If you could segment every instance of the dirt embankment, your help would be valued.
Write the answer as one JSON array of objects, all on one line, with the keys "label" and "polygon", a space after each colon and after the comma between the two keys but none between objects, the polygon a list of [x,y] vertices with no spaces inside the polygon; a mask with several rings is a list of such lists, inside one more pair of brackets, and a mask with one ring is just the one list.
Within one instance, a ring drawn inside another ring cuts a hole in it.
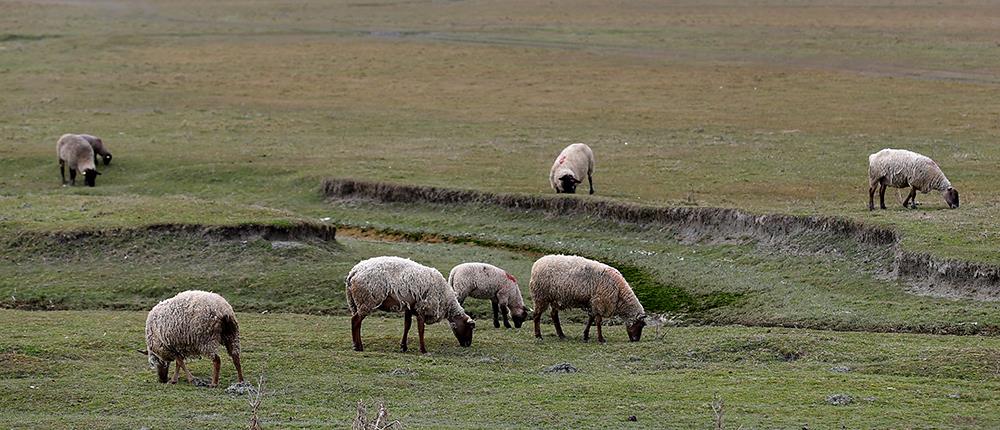
[{"label": "dirt embankment", "polygon": [[490,205],[513,209],[532,210],[559,216],[590,216],[617,222],[639,224],[657,224],[670,228],[678,241],[686,243],[757,243],[788,252],[822,252],[831,250],[847,241],[856,245],[868,259],[891,260],[886,276],[907,282],[915,294],[969,298],[980,300],[1000,300],[1000,266],[935,257],[929,254],[905,250],[900,245],[900,235],[894,230],[840,217],[769,214],[758,215],[736,209],[677,207],[655,207],[614,201],[567,196],[511,194],[344,179],[328,179],[322,182],[322,193],[330,199],[361,199],[387,203],[417,203]]},{"label": "dirt embankment", "polygon": [[15,246],[19,243],[25,243],[38,240],[47,240],[63,243],[102,237],[127,237],[154,234],[181,234],[194,235],[217,240],[250,240],[258,238],[271,241],[281,241],[314,239],[326,241],[336,240],[336,226],[305,222],[291,222],[280,224],[247,223],[232,225],[172,224],[158,224],[136,227],[60,232],[20,232],[8,238],[8,246]]}]

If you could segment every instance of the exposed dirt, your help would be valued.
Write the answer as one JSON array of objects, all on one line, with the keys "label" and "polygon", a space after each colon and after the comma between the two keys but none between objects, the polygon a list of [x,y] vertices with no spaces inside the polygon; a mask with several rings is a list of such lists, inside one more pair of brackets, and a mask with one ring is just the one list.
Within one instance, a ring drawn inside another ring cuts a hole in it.
[{"label": "exposed dirt", "polygon": [[41,239],[64,243],[103,237],[124,237],[153,234],[190,234],[218,240],[250,240],[259,238],[270,241],[285,242],[308,239],[315,239],[334,242],[337,229],[332,225],[298,222],[282,225],[249,223],[233,225],[169,224],[154,224],[140,227],[62,232],[21,232],[5,238],[8,246],[15,247],[19,244]]},{"label": "exposed dirt", "polygon": [[900,235],[892,229],[869,225],[853,220],[835,217],[772,214],[758,215],[735,209],[684,207],[655,207],[596,199],[585,199],[574,197],[490,193],[478,191],[341,179],[326,179],[322,185],[322,193],[329,199],[361,199],[387,203],[416,203],[493,205],[511,209],[540,211],[549,216],[585,216],[641,225],[656,224],[668,227],[680,243],[755,243],[788,253],[818,252],[834,252],[846,241],[862,250],[865,258],[891,261],[891,271],[879,274],[894,279],[900,279],[909,284],[911,293],[947,297],[956,297],[980,300],[1000,300],[1000,267],[981,263],[943,259],[928,254],[904,250],[900,245]]}]

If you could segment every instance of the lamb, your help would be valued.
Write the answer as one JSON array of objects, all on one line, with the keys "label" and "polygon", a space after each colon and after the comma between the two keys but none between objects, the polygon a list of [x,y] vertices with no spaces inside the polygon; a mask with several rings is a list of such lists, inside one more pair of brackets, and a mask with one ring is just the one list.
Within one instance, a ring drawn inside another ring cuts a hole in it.
[{"label": "lamb", "polygon": [[95,186],[96,176],[101,174],[96,169],[94,158],[94,152],[91,146],[85,139],[78,135],[70,134],[65,134],[57,141],[57,154],[59,161],[62,184],[66,185],[65,168],[68,166],[70,173],[70,184],[75,186],[75,179],[78,171],[83,173],[85,185],[92,187]]},{"label": "lamb", "polygon": [[557,334],[561,339],[566,337],[562,331],[558,315],[559,310],[570,308],[582,308],[588,311],[589,319],[583,334],[584,341],[588,341],[590,328],[596,321],[598,342],[605,342],[602,332],[602,322],[604,318],[619,316],[624,320],[630,340],[634,342],[639,341],[646,317],[643,307],[627,282],[618,270],[605,264],[577,256],[555,255],[546,255],[533,264],[529,285],[535,307],[534,316],[534,337],[541,338],[540,319],[543,312],[551,305],[552,309],[551,316]]},{"label": "lamb", "polygon": [[550,184],[557,193],[575,193],[577,184],[582,183],[582,178],[586,173],[590,188],[590,194],[594,194],[592,175],[594,168],[594,156],[590,147],[582,143],[576,143],[566,147],[556,159],[550,171]]},{"label": "lamb", "polygon": [[869,210],[874,210],[874,192],[879,185],[880,209],[886,209],[884,198],[886,187],[890,186],[900,188],[912,187],[909,194],[903,203],[904,207],[916,208],[915,198],[917,190],[927,194],[930,190],[941,191],[948,206],[953,209],[959,207],[959,194],[933,160],[920,154],[906,150],[890,149],[886,148],[869,156]]},{"label": "lamb", "polygon": [[189,383],[194,383],[194,379],[184,363],[184,359],[205,356],[212,356],[213,372],[210,387],[218,386],[221,361],[217,351],[220,343],[225,346],[237,372],[239,383],[244,382],[240,358],[239,326],[233,308],[222,296],[209,292],[194,290],[188,290],[161,302],[152,308],[147,317],[145,330],[147,350],[139,352],[147,355],[151,367],[156,369],[161,384],[168,382],[170,362],[176,360],[176,370],[170,383],[175,384],[183,368]]},{"label": "lamb", "polygon": [[463,263],[453,268],[448,277],[448,283],[456,293],[459,303],[464,305],[464,300],[468,297],[491,300],[493,312],[493,322],[495,329],[500,327],[498,314],[502,314],[504,327],[511,328],[508,318],[509,312],[516,328],[520,328],[527,317],[528,311],[524,305],[519,286],[515,278],[504,270],[492,265],[483,263]]},{"label": "lamb", "polygon": [[352,338],[354,350],[363,351],[361,324],[364,318],[376,310],[397,312],[403,311],[405,316],[401,350],[406,353],[408,333],[414,314],[417,318],[420,353],[427,353],[424,338],[424,325],[447,319],[461,347],[471,346],[475,322],[467,315],[459,302],[455,293],[438,270],[421,265],[411,260],[399,257],[383,256],[361,261],[352,268],[346,279],[346,296],[352,316]]},{"label": "lamb", "polygon": [[104,165],[108,166],[112,159],[112,155],[105,146],[102,139],[88,134],[81,134],[79,136],[86,140],[91,146],[95,154],[94,161],[96,165],[98,161],[97,155],[102,157]]}]

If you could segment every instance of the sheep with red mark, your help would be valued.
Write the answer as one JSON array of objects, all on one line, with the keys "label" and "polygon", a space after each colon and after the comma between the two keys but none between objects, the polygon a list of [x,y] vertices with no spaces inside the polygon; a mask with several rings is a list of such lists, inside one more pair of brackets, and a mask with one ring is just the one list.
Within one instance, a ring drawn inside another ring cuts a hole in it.
[{"label": "sheep with red mark", "polygon": [[404,330],[400,346],[403,352],[407,351],[408,334],[414,315],[417,319],[420,353],[426,353],[424,330],[425,324],[432,324],[446,318],[461,347],[471,346],[475,322],[466,314],[453,290],[439,271],[404,258],[388,256],[381,256],[361,261],[352,268],[346,279],[346,297],[352,316],[352,340],[355,351],[363,351],[361,324],[365,317],[377,310],[395,312],[404,311]]},{"label": "sheep with red mark", "polygon": [[590,188],[589,194],[594,194],[592,175],[594,168],[594,156],[590,147],[582,143],[576,143],[566,147],[556,159],[550,171],[550,184],[557,193],[575,193],[576,187],[586,175]]},{"label": "sheep with red mark", "polygon": [[493,322],[495,329],[500,327],[498,314],[502,315],[503,323],[506,328],[512,328],[508,319],[508,313],[516,328],[520,328],[527,317],[528,311],[524,304],[520,289],[515,278],[503,269],[486,263],[463,263],[453,268],[448,277],[448,284],[455,290],[459,303],[464,305],[464,300],[469,297],[491,301],[493,313]]},{"label": "sheep with red mark", "polygon": [[596,323],[598,342],[605,342],[602,332],[602,319],[617,316],[623,319],[630,341],[639,341],[646,317],[643,307],[627,282],[618,270],[605,264],[578,256],[556,255],[548,255],[539,259],[533,264],[529,285],[534,306],[534,333],[537,338],[541,338],[540,323],[541,316],[550,305],[552,307],[551,318],[560,339],[565,338],[558,315],[559,310],[571,308],[580,308],[588,311],[589,319],[583,334],[583,340],[589,340],[590,327]]}]

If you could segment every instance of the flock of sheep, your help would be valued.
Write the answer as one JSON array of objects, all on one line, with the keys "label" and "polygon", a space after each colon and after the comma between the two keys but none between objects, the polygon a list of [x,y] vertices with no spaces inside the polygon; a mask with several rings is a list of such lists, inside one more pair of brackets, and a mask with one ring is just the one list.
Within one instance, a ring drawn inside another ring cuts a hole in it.
[{"label": "flock of sheep", "polygon": [[[463,263],[452,269],[447,279],[437,270],[404,258],[387,256],[371,258],[357,263],[346,277],[346,298],[350,310],[353,348],[363,352],[361,329],[364,318],[377,310],[404,313],[404,327],[400,347],[404,353],[408,348],[408,333],[416,317],[420,352],[425,354],[424,326],[446,319],[461,347],[471,347],[475,322],[461,306],[468,297],[491,300],[494,327],[499,328],[501,316],[505,327],[521,327],[530,312],[533,316],[534,335],[541,339],[540,318],[551,307],[550,316],[557,335],[565,338],[559,319],[559,310],[577,308],[586,310],[589,318],[583,333],[583,340],[589,340],[591,327],[596,325],[597,341],[605,342],[601,325],[606,318],[618,317],[624,323],[630,341],[639,341],[646,319],[644,308],[621,273],[611,266],[577,256],[546,255],[532,265],[529,287],[535,310],[527,309],[515,277],[499,267],[484,263]],[[217,386],[221,361],[218,352],[219,344],[225,347],[235,366],[239,383],[244,383],[240,358],[239,326],[232,306],[218,294],[201,291],[185,291],[158,304],[149,312],[146,323],[146,354],[151,367],[156,368],[160,383],[176,383],[183,369],[189,382],[194,380],[183,359],[206,356],[212,358],[213,372],[210,386]],[[912,188],[902,206],[916,208],[916,192],[941,191],[950,208],[959,207],[958,193],[934,161],[927,157],[906,150],[884,149],[869,156],[869,209],[874,211],[874,193],[879,188],[880,208],[885,209],[884,196],[886,187]],[[65,134],[59,140],[57,146],[61,174],[65,185],[65,166],[70,169],[70,184],[74,185],[77,172],[83,173],[86,186],[95,186],[97,155],[108,165],[112,157],[100,139],[90,135]],[[585,176],[593,195],[594,153],[586,144],[576,143],[565,148],[556,159],[550,171],[550,185],[558,193],[574,193]],[[176,361],[174,377],[169,379],[169,366]]]},{"label": "flock of sheep", "polygon": [[[518,329],[532,311],[525,306],[516,278],[501,268],[485,263],[462,263],[451,270],[447,281],[438,270],[404,258],[389,256],[382,256],[361,261],[352,268],[345,281],[347,303],[352,314],[351,322],[353,350],[363,351],[361,328],[364,318],[377,310],[404,313],[404,326],[400,348],[405,353],[408,349],[408,336],[414,317],[417,321],[419,351],[425,354],[425,325],[447,320],[460,346],[471,347],[475,322],[461,307],[467,297],[491,300],[493,308],[494,327],[500,327],[498,314],[502,315],[505,326],[509,329],[508,314]],[[156,369],[160,383],[177,383],[182,370],[191,384],[194,380],[183,359],[206,356],[212,359],[213,371],[210,387],[218,386],[221,359],[217,352],[220,344],[225,347],[237,371],[238,383],[244,383],[240,357],[239,325],[231,305],[219,294],[202,291],[185,291],[156,305],[148,314],[145,327],[146,349],[139,352],[147,355],[150,366]],[[639,342],[646,319],[644,308],[620,272],[606,264],[576,256],[547,255],[533,263],[529,285],[532,299],[536,307],[533,312],[534,336],[541,338],[540,321],[542,314],[551,307],[550,314],[557,336],[565,338],[558,315],[560,310],[578,308],[586,310],[590,316],[582,337],[588,341],[591,327],[596,325],[598,342],[606,342],[601,329],[605,318],[619,317],[624,323],[630,340]],[[169,379],[169,366],[176,361],[174,376]]]}]

